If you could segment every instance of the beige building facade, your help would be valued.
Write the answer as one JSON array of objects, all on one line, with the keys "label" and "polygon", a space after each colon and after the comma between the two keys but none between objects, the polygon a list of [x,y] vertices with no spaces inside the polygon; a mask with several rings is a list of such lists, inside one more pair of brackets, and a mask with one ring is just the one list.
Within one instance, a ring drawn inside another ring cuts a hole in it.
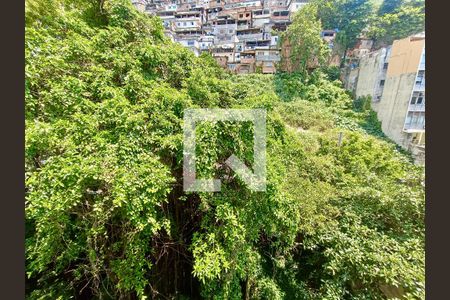
[{"label": "beige building facade", "polygon": [[382,129],[385,134],[403,148],[411,151],[418,163],[423,163],[425,156],[425,34],[420,34],[394,41],[393,45],[369,53],[361,57],[357,71],[358,75],[354,76],[352,85],[355,89],[355,93],[357,97],[370,95],[372,99],[372,108],[377,112],[378,118],[382,124]]}]

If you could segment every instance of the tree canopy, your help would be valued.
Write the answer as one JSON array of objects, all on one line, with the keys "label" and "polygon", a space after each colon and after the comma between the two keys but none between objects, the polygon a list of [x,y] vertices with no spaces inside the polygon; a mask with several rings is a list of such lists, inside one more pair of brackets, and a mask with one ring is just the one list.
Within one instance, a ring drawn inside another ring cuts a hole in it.
[{"label": "tree canopy", "polygon": [[369,0],[317,0],[313,2],[316,2],[319,8],[319,17],[322,21],[324,28],[329,29],[337,29],[338,33],[336,39],[344,49],[347,49],[353,47],[362,31],[367,27],[374,10],[373,3]]},{"label": "tree canopy", "polygon": [[309,66],[313,65],[322,66],[326,61],[331,51],[321,37],[322,27],[321,22],[318,18],[317,5],[313,4],[308,4],[297,13],[294,16],[292,23],[282,35],[282,37],[290,46],[292,44],[288,59],[294,70],[301,72],[306,72]]},{"label": "tree canopy", "polygon": [[425,0],[384,0],[379,7],[375,6],[371,0],[313,0],[310,5],[317,6],[317,15],[320,20],[322,25],[322,29],[334,29],[338,31],[336,41],[343,55],[346,49],[352,48],[355,44],[360,36],[362,36],[374,39],[378,45],[386,45],[391,43],[396,39],[404,38],[410,35],[424,31],[425,25]]},{"label": "tree canopy", "polygon": [[367,31],[367,36],[374,39],[379,44],[391,44],[394,40],[404,38],[410,35],[422,32],[425,30],[425,1],[417,0],[419,1],[400,1],[394,7],[393,3],[384,5],[379,9],[385,13],[381,14],[373,19]]},{"label": "tree canopy", "polygon": [[381,16],[385,14],[393,13],[397,11],[403,4],[405,0],[384,0],[379,8],[377,12],[378,15]]}]

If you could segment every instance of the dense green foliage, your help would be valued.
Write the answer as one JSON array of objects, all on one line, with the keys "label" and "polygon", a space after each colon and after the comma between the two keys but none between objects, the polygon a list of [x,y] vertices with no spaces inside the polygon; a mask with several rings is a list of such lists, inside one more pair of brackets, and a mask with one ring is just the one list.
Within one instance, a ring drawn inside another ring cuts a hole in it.
[{"label": "dense green foliage", "polygon": [[[347,50],[356,45],[358,38],[363,37],[373,39],[376,47],[392,44],[394,40],[403,38],[424,31],[425,19],[425,0],[385,0],[378,6],[369,0],[314,0],[295,13],[291,25],[281,34],[282,38],[289,41],[289,57],[284,57],[283,66],[285,70],[304,73],[308,70],[319,67],[326,71],[333,71],[327,68],[327,63],[337,55],[341,56],[341,66],[345,66]],[[331,50],[322,39],[320,34],[323,29],[335,29],[337,34]],[[331,73],[327,72],[334,79],[339,78]]]},{"label": "dense green foliage", "polygon": [[324,29],[337,29],[338,31],[336,38],[337,45],[336,49],[344,55],[346,50],[353,47],[357,41],[358,37],[365,36],[374,39],[378,45],[386,45],[391,43],[397,39],[404,38],[410,35],[424,31],[425,25],[425,0],[384,0],[379,7],[370,0],[314,0],[311,4],[318,7],[318,16],[322,24]]},{"label": "dense green foliage", "polygon": [[[26,236],[28,299],[100,298],[105,299],[134,298],[279,299],[382,299],[391,294],[417,299],[424,299],[424,170],[414,165],[389,142],[376,135],[379,126],[362,99],[355,103],[338,81],[330,81],[323,73],[238,76],[224,73],[209,56],[196,57],[186,49],[165,39],[159,20],[136,13],[127,0],[95,1],[52,1],[55,5],[48,7],[36,0],[27,4],[26,49]],[[196,107],[267,108],[267,192],[253,192],[223,164],[232,153],[252,165],[252,128],[246,123],[200,123],[197,130],[198,172],[202,178],[223,178],[222,191],[215,193],[184,193],[182,189],[182,137],[183,109]],[[42,7],[38,15],[30,7]]]},{"label": "dense green foliage", "polygon": [[421,32],[425,30],[425,0],[403,1],[397,1],[385,0],[379,11],[379,16],[374,17],[367,31],[367,36],[374,39],[379,44],[391,44],[394,40],[406,37],[413,34]]},{"label": "dense green foliage", "polygon": [[324,28],[329,29],[337,29],[338,33],[336,38],[337,42],[341,45],[344,50],[353,47],[362,31],[366,28],[369,23],[370,18],[374,12],[374,8],[370,0],[316,0],[312,2],[317,3],[319,10],[319,16],[322,21]]},{"label": "dense green foliage", "polygon": [[404,2],[404,0],[384,0],[378,9],[377,13],[380,17],[381,16],[385,14],[392,13],[399,9],[402,5]]},{"label": "dense green foliage", "polygon": [[322,26],[318,16],[317,5],[313,4],[308,4],[293,16],[292,24],[288,27],[286,31],[282,33],[282,38],[288,40],[291,48],[289,60],[293,70],[303,73],[307,71],[308,67],[315,66],[322,66],[326,61],[331,51],[321,37]]}]

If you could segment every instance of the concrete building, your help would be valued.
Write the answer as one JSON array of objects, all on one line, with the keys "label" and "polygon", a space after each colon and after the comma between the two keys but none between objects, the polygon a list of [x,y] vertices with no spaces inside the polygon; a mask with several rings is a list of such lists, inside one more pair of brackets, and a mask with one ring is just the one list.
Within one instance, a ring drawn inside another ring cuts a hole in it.
[{"label": "concrete building", "polygon": [[411,151],[418,163],[423,163],[425,156],[425,34],[418,34],[403,39],[394,41],[392,45],[369,53],[362,56],[359,62],[359,66],[352,71],[352,77],[347,79],[347,85],[353,87],[356,97],[370,95],[372,99],[372,108],[377,112],[378,118],[382,124],[382,129],[384,133],[403,148]]}]

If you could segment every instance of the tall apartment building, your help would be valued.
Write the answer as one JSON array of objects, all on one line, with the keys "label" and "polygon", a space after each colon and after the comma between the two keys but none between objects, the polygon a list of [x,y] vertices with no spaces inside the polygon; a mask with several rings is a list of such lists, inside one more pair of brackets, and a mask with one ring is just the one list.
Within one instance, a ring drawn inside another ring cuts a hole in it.
[{"label": "tall apartment building", "polygon": [[[310,0],[132,0],[133,4],[140,10],[161,17],[165,30],[165,34],[175,41],[190,49],[195,55],[199,55],[203,52],[210,52],[220,65],[236,73],[251,73],[255,72],[268,73],[275,73],[281,59],[281,47],[279,40],[278,32],[285,30],[291,22],[293,14],[307,4]],[[330,39],[329,33],[324,33],[324,39]],[[332,46],[332,41],[327,41]]]},{"label": "tall apartment building", "polygon": [[385,134],[402,147],[412,152],[417,162],[423,163],[425,156],[425,34],[423,33],[394,41],[392,45],[363,55],[359,62],[359,66],[352,71],[353,75],[351,79],[354,90],[357,97],[369,95],[372,97],[372,107],[377,113],[378,117],[382,124],[382,129]]}]

